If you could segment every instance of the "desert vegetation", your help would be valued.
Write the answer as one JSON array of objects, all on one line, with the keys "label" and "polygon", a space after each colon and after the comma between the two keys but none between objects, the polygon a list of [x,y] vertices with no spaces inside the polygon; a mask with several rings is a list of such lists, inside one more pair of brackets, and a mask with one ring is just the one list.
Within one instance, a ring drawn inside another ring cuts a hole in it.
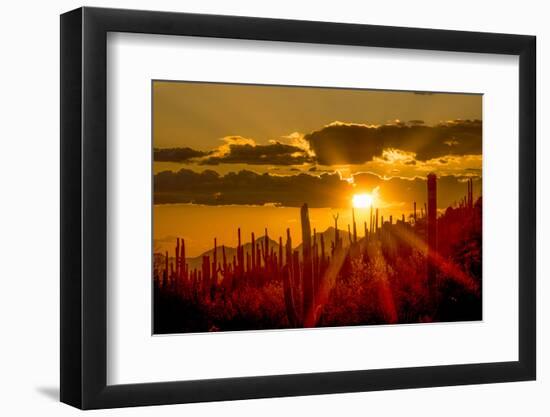
[{"label": "desert vegetation", "polygon": [[436,208],[436,177],[427,181],[427,204],[417,212],[416,202],[411,202],[412,212],[397,219],[379,217],[379,210],[371,206],[368,222],[359,225],[354,219],[342,229],[337,215],[332,219],[335,225],[322,232],[311,228],[307,203],[300,208],[301,243],[294,246],[290,230],[283,236],[270,237],[268,226],[259,235],[241,236],[241,229],[236,225],[237,247],[227,247],[212,236],[213,248],[197,258],[186,257],[185,240],[178,237],[174,243],[174,253],[154,253],[154,334],[196,332],[272,329],[481,320],[482,264],[482,197],[474,201],[471,180],[467,181],[465,198],[442,211]]}]

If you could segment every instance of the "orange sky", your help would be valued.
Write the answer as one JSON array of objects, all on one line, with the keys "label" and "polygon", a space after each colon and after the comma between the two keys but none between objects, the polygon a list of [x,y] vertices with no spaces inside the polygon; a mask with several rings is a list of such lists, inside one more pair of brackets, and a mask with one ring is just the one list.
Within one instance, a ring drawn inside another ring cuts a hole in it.
[{"label": "orange sky", "polygon": [[374,203],[381,211],[399,217],[412,211],[412,200],[422,207],[425,200],[425,176],[431,171],[441,177],[438,205],[442,209],[465,195],[465,177],[474,177],[474,194],[481,195],[481,142],[482,96],[474,94],[423,93],[368,90],[262,86],[230,84],[155,81],[152,88],[153,110],[154,181],[155,204],[154,213],[154,237],[157,248],[171,247],[174,236],[186,237],[190,256],[196,256],[209,247],[214,235],[233,246],[237,226],[260,234],[268,223],[274,235],[284,234],[285,227],[296,228],[299,210],[295,207],[306,201],[312,208],[312,222],[322,230],[330,225],[334,208],[346,218],[353,194],[363,192],[376,195]]}]

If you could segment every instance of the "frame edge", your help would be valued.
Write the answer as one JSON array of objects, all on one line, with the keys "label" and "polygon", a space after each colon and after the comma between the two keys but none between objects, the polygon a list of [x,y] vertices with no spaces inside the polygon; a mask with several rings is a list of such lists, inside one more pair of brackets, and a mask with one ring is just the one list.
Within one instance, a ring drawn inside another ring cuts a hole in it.
[{"label": "frame edge", "polygon": [[81,268],[82,264],[81,247],[81,198],[82,194],[81,177],[82,81],[82,9],[76,9],[60,16],[60,191],[60,401],[78,408],[82,407],[82,331]]},{"label": "frame edge", "polygon": [[519,130],[518,134],[519,144],[519,248],[519,337],[519,361],[523,368],[526,378],[530,380],[536,380],[536,286],[536,228],[537,224],[536,189],[537,174],[536,143],[536,36],[525,36],[522,49],[519,55]]}]

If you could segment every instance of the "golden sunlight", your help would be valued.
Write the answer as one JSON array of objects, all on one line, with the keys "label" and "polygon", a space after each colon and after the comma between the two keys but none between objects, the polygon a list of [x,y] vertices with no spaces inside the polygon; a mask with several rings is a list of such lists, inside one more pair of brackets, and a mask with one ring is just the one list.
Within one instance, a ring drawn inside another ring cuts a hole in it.
[{"label": "golden sunlight", "polygon": [[371,206],[373,202],[373,198],[371,194],[366,193],[362,193],[360,194],[354,194],[352,199],[352,203],[354,208],[367,208]]}]

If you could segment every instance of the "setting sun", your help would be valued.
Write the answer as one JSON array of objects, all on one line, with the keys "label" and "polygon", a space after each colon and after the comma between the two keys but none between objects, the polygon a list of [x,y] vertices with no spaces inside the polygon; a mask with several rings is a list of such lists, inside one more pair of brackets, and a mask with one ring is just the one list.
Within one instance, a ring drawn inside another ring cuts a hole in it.
[{"label": "setting sun", "polygon": [[373,202],[373,198],[370,194],[364,193],[360,193],[362,194],[354,194],[352,199],[352,203],[354,208],[367,208],[371,206]]}]

